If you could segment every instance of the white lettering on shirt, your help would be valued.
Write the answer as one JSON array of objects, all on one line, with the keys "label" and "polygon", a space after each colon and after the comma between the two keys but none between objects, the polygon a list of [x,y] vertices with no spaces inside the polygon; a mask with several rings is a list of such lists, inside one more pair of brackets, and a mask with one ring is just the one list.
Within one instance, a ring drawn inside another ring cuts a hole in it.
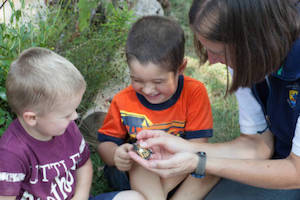
[{"label": "white lettering on shirt", "polygon": [[13,182],[20,182],[24,180],[25,176],[25,174],[23,173],[12,173],[4,172],[0,172],[0,181]]},{"label": "white lettering on shirt", "polygon": [[[72,166],[68,169],[67,164],[66,166],[65,160],[57,161],[59,162],[50,163],[42,165],[37,165],[33,167],[34,171],[35,171],[39,174],[40,172],[40,179],[38,179],[38,175],[36,176],[35,180],[30,180],[31,185],[32,184],[36,184],[40,181],[45,182],[49,182],[51,179],[49,176],[51,174],[49,170],[52,170],[52,175],[53,177],[53,169],[55,172],[54,181],[52,177],[53,182],[51,184],[50,196],[47,196],[47,200],[60,200],[67,199],[72,191],[72,187],[75,181],[75,179],[71,171],[72,171],[76,170],[76,166],[78,162],[80,159],[80,153],[76,153],[72,155],[68,158],[72,161]],[[34,196],[29,193],[27,191],[23,193],[22,200],[34,200]],[[21,175],[22,180],[24,180],[25,174],[23,174],[23,178]],[[1,173],[0,175],[0,181],[1,179]]]}]

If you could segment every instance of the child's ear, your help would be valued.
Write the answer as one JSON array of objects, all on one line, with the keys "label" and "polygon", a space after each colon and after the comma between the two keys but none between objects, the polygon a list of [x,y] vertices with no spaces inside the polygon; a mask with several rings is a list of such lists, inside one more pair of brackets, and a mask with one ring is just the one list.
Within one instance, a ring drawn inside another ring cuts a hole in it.
[{"label": "child's ear", "polygon": [[27,111],[23,113],[23,118],[24,122],[30,126],[35,126],[37,122],[36,120],[37,118],[36,113],[29,111]]},{"label": "child's ear", "polygon": [[187,60],[186,57],[183,61],[183,62],[179,68],[178,71],[179,74],[183,74],[185,69],[186,69],[187,64]]}]

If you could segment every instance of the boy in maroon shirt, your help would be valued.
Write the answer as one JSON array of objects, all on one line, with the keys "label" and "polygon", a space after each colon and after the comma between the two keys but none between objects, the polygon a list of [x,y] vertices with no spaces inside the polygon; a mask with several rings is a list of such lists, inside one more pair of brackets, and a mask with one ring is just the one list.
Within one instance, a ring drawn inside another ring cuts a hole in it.
[{"label": "boy in maroon shirt", "polygon": [[78,129],[74,121],[78,117],[76,109],[80,103],[86,87],[84,79],[74,65],[64,58],[49,50],[42,48],[30,48],[21,53],[17,60],[12,63],[7,78],[6,86],[8,102],[14,113],[16,113],[17,117],[5,132],[0,140],[0,200],[21,199],[33,199],[43,200],[66,199],[73,199],[84,200],[89,198],[89,192],[92,179],[92,165],[89,156],[89,149]]}]

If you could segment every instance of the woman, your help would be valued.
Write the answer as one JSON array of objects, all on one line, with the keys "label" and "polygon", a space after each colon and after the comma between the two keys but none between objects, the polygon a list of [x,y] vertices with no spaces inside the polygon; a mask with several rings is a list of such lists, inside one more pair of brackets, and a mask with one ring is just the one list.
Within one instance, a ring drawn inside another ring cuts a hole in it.
[{"label": "woman", "polygon": [[[203,62],[207,57],[211,64],[219,62],[231,67],[233,74],[233,80],[229,92],[235,92],[239,105],[239,119],[241,135],[233,141],[214,144],[201,144],[193,145],[179,138],[155,131],[142,131],[138,137],[145,147],[155,147],[153,159],[149,161],[142,160],[133,153],[130,155],[140,164],[164,177],[168,177],[190,172],[197,175],[210,174],[224,178],[214,188],[205,199],[273,199],[300,199],[300,119],[298,123],[300,108],[299,95],[300,87],[300,4],[298,0],[194,0],[189,13],[190,26],[195,36],[195,46],[198,54]],[[202,153],[195,152],[206,152],[206,156]]]}]

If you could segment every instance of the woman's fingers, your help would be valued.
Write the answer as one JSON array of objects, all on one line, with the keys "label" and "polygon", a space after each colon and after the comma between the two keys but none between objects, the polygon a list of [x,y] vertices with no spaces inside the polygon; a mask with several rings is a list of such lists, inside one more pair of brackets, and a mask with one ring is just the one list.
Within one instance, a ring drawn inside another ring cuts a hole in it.
[{"label": "woman's fingers", "polygon": [[129,153],[133,160],[134,160],[142,166],[147,169],[165,178],[176,176],[189,173],[195,170],[196,166],[197,166],[198,158],[196,154],[190,153],[177,153],[175,154],[171,157],[167,159],[158,159],[146,160],[140,157],[133,152]]},{"label": "woman's fingers", "polygon": [[142,158],[134,152],[132,151],[131,151],[128,153],[132,160],[133,160],[138,163],[145,168],[147,168],[147,170],[150,166],[150,165],[149,161],[144,159],[145,158]]},{"label": "woman's fingers", "polygon": [[161,137],[165,135],[169,135],[167,133],[161,130],[143,130],[139,132],[137,136],[137,139],[140,140],[146,140],[150,138],[159,137]]}]

